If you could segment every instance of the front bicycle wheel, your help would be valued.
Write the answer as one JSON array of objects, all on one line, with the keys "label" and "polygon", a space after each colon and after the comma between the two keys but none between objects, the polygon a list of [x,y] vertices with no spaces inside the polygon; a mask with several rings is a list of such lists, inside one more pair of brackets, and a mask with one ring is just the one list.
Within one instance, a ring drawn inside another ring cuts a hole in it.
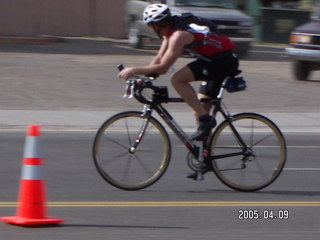
[{"label": "front bicycle wheel", "polygon": [[241,113],[231,117],[231,124],[226,120],[219,125],[209,141],[209,148],[212,158],[212,166],[217,177],[227,186],[236,190],[243,191],[255,191],[264,188],[277,179],[281,172],[286,162],[286,143],[284,137],[278,127],[269,119],[261,115],[253,113]]},{"label": "front bicycle wheel", "polygon": [[117,114],[108,119],[100,128],[96,135],[93,146],[93,157],[95,165],[99,173],[107,182],[116,187],[125,190],[137,190],[145,188],[156,182],[164,173],[169,165],[171,154],[171,144],[167,133],[159,121],[152,117],[144,117],[141,112],[128,111]]}]

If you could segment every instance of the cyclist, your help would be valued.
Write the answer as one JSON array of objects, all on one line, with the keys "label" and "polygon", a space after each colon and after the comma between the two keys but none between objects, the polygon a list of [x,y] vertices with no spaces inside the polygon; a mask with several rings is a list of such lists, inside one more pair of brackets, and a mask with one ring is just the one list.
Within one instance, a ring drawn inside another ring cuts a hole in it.
[{"label": "cyclist", "polygon": [[[194,23],[186,24],[182,23],[182,16],[172,16],[169,7],[164,4],[154,4],[147,6],[143,13],[143,20],[149,27],[153,29],[162,40],[161,46],[155,58],[151,61],[149,65],[141,67],[129,67],[122,70],[119,74],[120,78],[127,79],[135,75],[165,74],[179,57],[183,52],[187,51],[198,59],[193,61],[174,73],[171,79],[172,84],[176,90],[188,105],[193,109],[199,124],[197,131],[191,136],[193,140],[199,139],[201,137],[207,135],[216,124],[215,116],[209,116],[210,104],[201,104],[198,97],[216,97],[222,82],[225,77],[235,72],[238,68],[238,60],[234,52],[234,44],[226,37],[219,36],[218,34],[210,32],[209,27]],[[204,80],[201,84],[198,96],[196,92],[190,84],[190,82]]]}]

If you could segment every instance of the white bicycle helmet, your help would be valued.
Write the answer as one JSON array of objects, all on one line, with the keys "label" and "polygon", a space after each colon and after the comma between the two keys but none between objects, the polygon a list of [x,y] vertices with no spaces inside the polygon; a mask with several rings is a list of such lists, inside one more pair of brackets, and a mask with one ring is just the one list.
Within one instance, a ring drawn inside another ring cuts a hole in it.
[{"label": "white bicycle helmet", "polygon": [[164,4],[153,4],[146,7],[143,13],[143,19],[144,23],[148,24],[153,23],[158,23],[169,18],[171,18],[171,15],[170,10],[168,6]]}]

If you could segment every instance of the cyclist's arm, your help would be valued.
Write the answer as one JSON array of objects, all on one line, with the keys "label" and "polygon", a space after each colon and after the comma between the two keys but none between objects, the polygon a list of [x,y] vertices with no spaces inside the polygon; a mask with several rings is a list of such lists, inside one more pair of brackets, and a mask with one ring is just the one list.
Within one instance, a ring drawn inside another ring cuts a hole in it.
[{"label": "cyclist's arm", "polygon": [[164,37],[162,41],[162,42],[161,46],[156,56],[152,60],[149,65],[152,66],[150,65],[158,64],[160,63],[163,56],[167,50],[168,46],[168,38]]},{"label": "cyclist's arm", "polygon": [[170,67],[177,59],[181,54],[185,45],[192,43],[194,37],[191,33],[184,31],[177,31],[168,39],[168,43],[167,48],[162,57],[160,62],[155,64],[143,67],[126,68],[119,73],[119,77],[125,79],[130,78],[133,74],[140,75],[146,75],[156,73],[160,75],[166,73]]}]

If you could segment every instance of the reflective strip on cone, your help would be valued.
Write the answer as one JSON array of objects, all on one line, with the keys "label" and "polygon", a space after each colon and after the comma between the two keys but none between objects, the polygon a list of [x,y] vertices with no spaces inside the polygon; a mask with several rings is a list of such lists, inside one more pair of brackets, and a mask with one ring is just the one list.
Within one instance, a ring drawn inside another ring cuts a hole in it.
[{"label": "reflective strip on cone", "polygon": [[22,169],[21,178],[23,180],[42,180],[43,178],[43,166],[41,165],[24,165]]},{"label": "reflective strip on cone", "polygon": [[39,137],[29,136],[27,136],[26,139],[24,150],[24,157],[27,158],[39,158],[41,157],[40,150],[39,141]]},{"label": "reflective strip on cone", "polygon": [[24,158],[23,160],[23,164],[21,176],[21,180],[42,180],[43,178],[43,168],[42,164],[43,160],[40,158]]}]

